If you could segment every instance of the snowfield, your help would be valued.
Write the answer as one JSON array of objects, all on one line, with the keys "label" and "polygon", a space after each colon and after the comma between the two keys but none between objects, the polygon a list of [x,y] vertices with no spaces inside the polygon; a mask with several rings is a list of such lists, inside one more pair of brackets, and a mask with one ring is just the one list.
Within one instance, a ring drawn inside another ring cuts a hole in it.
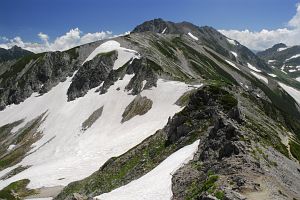
[{"label": "snowfield", "polygon": [[91,60],[96,56],[101,53],[105,53],[116,50],[118,53],[118,57],[114,64],[113,69],[115,70],[121,67],[129,61],[129,60],[138,59],[140,58],[140,55],[134,50],[128,49],[121,47],[119,42],[112,40],[105,42],[97,47],[86,59],[83,63],[83,64],[86,62]]},{"label": "snowfield", "polygon": [[[25,125],[26,123],[47,111],[47,116],[39,129],[43,133],[43,137],[33,145],[32,154],[29,155],[16,165],[0,172],[0,177],[20,165],[30,165],[31,167],[8,179],[0,181],[0,189],[15,181],[26,178],[30,179],[29,188],[49,187],[62,185],[64,186],[73,181],[82,179],[90,175],[95,171],[111,157],[120,155],[127,151],[141,142],[146,138],[155,133],[156,130],[163,128],[167,122],[169,117],[182,109],[174,104],[183,93],[194,88],[181,82],[158,80],[157,87],[142,91],[140,95],[145,96],[153,101],[153,106],[145,115],[137,116],[121,124],[122,114],[127,106],[135,97],[125,90],[125,87],[129,82],[133,75],[126,75],[122,80],[118,80],[114,85],[110,87],[107,93],[101,95],[95,92],[96,88],[89,91],[85,96],[67,103],[67,91],[71,83],[71,76],[65,82],[61,82],[49,92],[41,96],[35,93],[23,102],[17,105],[10,105],[4,110],[0,112],[0,126],[25,118],[25,122],[20,125],[19,128]],[[102,116],[89,128],[83,132],[81,125],[93,112],[104,105]],[[119,92],[116,88],[120,88]]]},{"label": "snowfield", "polygon": [[187,34],[193,39],[197,41],[198,41],[198,37],[195,36],[190,32]]},{"label": "snowfield", "polygon": [[192,144],[184,147],[177,151],[167,158],[155,168],[151,171],[145,175],[138,179],[133,181],[126,185],[116,189],[108,193],[105,193],[99,196],[95,197],[95,199],[100,200],[141,200],[139,199],[148,200],[169,200],[172,196],[172,192],[171,188],[172,184],[172,174],[183,165],[185,164],[193,158],[195,152],[197,151],[199,143],[199,139]]},{"label": "snowfield", "polygon": [[265,77],[256,73],[251,71],[251,72],[254,76],[260,80],[264,81],[267,85],[268,83],[268,79]]},{"label": "snowfield", "polygon": [[262,71],[258,69],[249,63],[247,63],[248,68],[249,68],[254,71],[259,72],[260,72]]},{"label": "snowfield", "polygon": [[228,60],[225,60],[226,62],[238,70],[240,70],[234,63]]},{"label": "snowfield", "polygon": [[298,104],[299,106],[300,104],[300,91],[292,87],[291,87],[279,82],[279,85],[292,97],[293,97]]}]

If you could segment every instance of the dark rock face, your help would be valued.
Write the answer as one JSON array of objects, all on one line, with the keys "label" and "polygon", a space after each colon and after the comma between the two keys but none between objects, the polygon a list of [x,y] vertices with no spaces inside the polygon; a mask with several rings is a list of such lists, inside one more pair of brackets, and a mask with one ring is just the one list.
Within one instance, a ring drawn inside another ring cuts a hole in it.
[{"label": "dark rock face", "polygon": [[67,93],[68,95],[68,99],[69,101],[73,100],[78,97],[84,96],[87,92],[90,89],[94,88],[98,86],[104,81],[106,80],[110,72],[112,71],[114,63],[118,56],[116,51],[112,52],[98,55],[92,60],[85,63],[78,71],[73,78],[70,86]]},{"label": "dark rock face", "polygon": [[28,56],[21,59],[10,68],[10,69],[0,76],[0,88],[3,88],[0,91],[0,105],[1,109],[4,109],[6,105],[13,104],[17,104],[21,102],[28,97],[34,92],[38,92],[41,94],[45,93],[58,83],[65,80],[67,76],[71,76],[73,73],[80,65],[78,61],[66,52],[53,52],[47,53],[37,54],[33,56],[29,57]]},{"label": "dark rock face", "polygon": [[3,62],[15,59],[18,59],[24,56],[30,55],[35,53],[32,52],[27,50],[25,50],[17,46],[14,46],[10,49],[6,49],[0,48],[0,62]]},{"label": "dark rock face", "polygon": [[122,118],[123,117],[121,122],[123,123],[138,115],[143,115],[147,113],[152,107],[153,101],[144,96],[143,98],[139,93],[134,100],[126,107],[124,113],[122,114]]},{"label": "dark rock face", "polygon": [[[122,79],[125,75],[126,74],[135,74],[126,87],[127,90],[131,90],[131,95],[135,95],[139,93],[144,89],[148,89],[152,87],[156,87],[158,78],[157,75],[151,66],[151,62],[147,59],[143,58],[139,59],[135,59],[131,64],[129,63],[125,64],[125,66],[117,70],[112,70],[109,74],[107,78],[104,82],[102,87],[100,89],[100,94],[102,94],[106,93],[110,86],[114,84],[114,82],[118,80],[118,79]],[[146,83],[143,88],[143,81],[146,81]]]}]

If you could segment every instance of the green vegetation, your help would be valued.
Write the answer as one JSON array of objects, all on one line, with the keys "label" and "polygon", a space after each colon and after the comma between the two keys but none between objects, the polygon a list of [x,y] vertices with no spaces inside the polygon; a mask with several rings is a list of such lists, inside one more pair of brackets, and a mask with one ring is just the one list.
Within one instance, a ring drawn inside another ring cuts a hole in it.
[{"label": "green vegetation", "polygon": [[16,175],[17,174],[29,168],[31,166],[23,166],[21,165],[16,168],[12,170],[0,178],[1,181],[1,179],[4,180]]},{"label": "green vegetation", "polygon": [[300,144],[294,141],[291,141],[289,142],[291,154],[300,162]]},{"label": "green vegetation", "polygon": [[72,48],[66,51],[65,52],[69,54],[72,60],[73,59],[77,59],[79,55],[78,51],[78,47],[73,47],[75,48]]},{"label": "green vegetation", "polygon": [[187,194],[185,199],[187,200],[191,200],[195,199],[199,196],[204,192],[208,192],[208,193],[213,195],[219,199],[224,199],[224,192],[219,190],[217,190],[217,186],[216,182],[218,181],[219,177],[220,176],[210,173],[207,178],[202,184],[197,182],[197,181],[192,182],[191,186],[187,189],[186,194]]},{"label": "green vegetation", "polygon": [[234,107],[237,106],[238,102],[236,98],[231,94],[225,94],[227,95],[223,95],[220,100],[225,110],[229,110]]},{"label": "green vegetation", "polygon": [[27,123],[22,129],[18,131],[16,135],[13,139],[12,144],[16,144],[18,147],[6,154],[0,155],[0,170],[4,169],[20,162],[28,151],[30,150],[32,144],[38,140],[39,138],[40,140],[41,134],[37,132],[36,132],[42,120],[44,114],[42,114],[42,115],[38,117],[30,122]]},{"label": "green vegetation", "polygon": [[238,84],[235,79],[212,60],[203,54],[200,53],[191,47],[186,44],[178,37],[177,37],[172,40],[172,41],[183,53],[184,55],[189,61],[195,71],[206,80],[214,80],[221,81],[225,82],[229,84],[233,84],[238,85]]},{"label": "green vegetation", "polygon": [[32,195],[36,193],[35,190],[31,190],[26,188],[30,181],[27,179],[24,179],[17,181],[10,184],[6,187],[1,190],[0,191],[0,199],[14,200],[18,200],[22,199],[27,196]]},{"label": "green vegetation", "polygon": [[[20,59],[12,66],[10,70],[6,71],[5,73],[0,76],[1,79],[2,77],[4,81],[5,80],[9,78],[11,78],[15,76],[32,60],[36,60],[40,58],[46,54],[44,53],[41,53],[37,54],[33,54],[26,56],[25,56]],[[2,82],[4,82],[3,80]]]},{"label": "green vegetation", "polygon": [[152,107],[153,102],[151,101],[153,100],[146,98],[148,97],[142,97],[139,95],[137,95],[135,99],[126,107],[124,112],[122,115],[122,123],[129,120],[134,117],[138,115],[143,115],[147,113]]},{"label": "green vegetation", "polygon": [[196,92],[198,90],[194,89],[192,90],[190,90],[184,93],[175,103],[177,105],[181,107],[183,107],[187,105],[189,101],[190,96]]}]

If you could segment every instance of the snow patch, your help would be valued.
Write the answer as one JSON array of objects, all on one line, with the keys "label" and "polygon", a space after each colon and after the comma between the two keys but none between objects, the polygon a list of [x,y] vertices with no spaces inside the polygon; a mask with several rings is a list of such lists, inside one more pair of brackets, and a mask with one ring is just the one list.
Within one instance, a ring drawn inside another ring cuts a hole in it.
[{"label": "snow patch", "polygon": [[10,151],[15,148],[16,145],[13,144],[9,146],[7,150]]},{"label": "snow patch", "polygon": [[268,75],[275,78],[276,77],[278,76],[274,74],[269,74],[268,72]]},{"label": "snow patch", "polygon": [[195,36],[190,32],[187,34],[193,39],[197,41],[198,41],[198,37]]},{"label": "snow patch", "polygon": [[248,68],[249,68],[254,71],[259,72],[260,72],[262,71],[258,69],[249,63],[247,63]]},{"label": "snow patch", "polygon": [[240,70],[235,64],[228,60],[225,60],[226,62],[235,68],[239,70]]},{"label": "snow patch", "polygon": [[161,34],[164,34],[167,29],[167,26],[162,32]]},{"label": "snow patch", "polygon": [[237,59],[238,55],[236,52],[232,51],[231,52]]},{"label": "snow patch", "polygon": [[288,49],[288,47],[284,47],[282,48],[278,48],[277,50],[278,52],[283,51],[287,49]]},{"label": "snow patch", "polygon": [[136,59],[140,59],[140,57],[139,53],[134,50],[128,49],[121,47],[119,42],[112,40],[105,42],[97,47],[86,59],[82,64],[93,59],[96,56],[101,53],[105,53],[116,50],[118,53],[118,57],[114,64],[113,69],[115,70],[121,67],[125,64],[130,60]]},{"label": "snow patch", "polygon": [[286,85],[280,82],[277,83],[288,93],[288,94],[294,98],[294,99],[298,104],[299,106],[300,104],[300,91],[292,87]]},{"label": "snow patch", "polygon": [[257,78],[264,81],[264,82],[268,84],[268,79],[263,76],[251,71],[252,74]]},{"label": "snow patch", "polygon": [[300,54],[296,54],[298,55],[295,55],[285,60],[287,61],[300,57]]},{"label": "snow patch", "polygon": [[136,180],[133,181],[126,185],[116,189],[108,193],[105,193],[99,196],[94,198],[100,200],[141,200],[139,199],[148,200],[152,200],[171,199],[172,195],[172,188],[171,190],[172,182],[172,174],[182,166],[192,159],[194,155],[198,148],[199,139],[192,144],[184,147],[174,153],[167,158],[150,172]]},{"label": "snow patch", "polygon": [[230,44],[235,45],[236,45],[236,41],[231,39],[227,38],[227,40]]},{"label": "snow patch", "polygon": [[268,60],[269,65],[271,63],[277,62],[277,60]]},{"label": "snow patch", "polygon": [[297,78],[295,79],[300,82],[300,77],[299,77]]}]

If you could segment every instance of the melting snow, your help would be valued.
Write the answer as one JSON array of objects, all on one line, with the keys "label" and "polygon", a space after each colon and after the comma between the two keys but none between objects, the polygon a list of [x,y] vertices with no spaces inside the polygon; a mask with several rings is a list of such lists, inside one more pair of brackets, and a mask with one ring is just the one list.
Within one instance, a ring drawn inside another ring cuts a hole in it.
[{"label": "melting snow", "polygon": [[235,64],[230,61],[226,60],[225,59],[226,62],[235,68],[239,70],[240,70]]},{"label": "melting snow", "polygon": [[114,64],[113,69],[117,69],[127,63],[129,60],[137,58],[138,60],[140,57],[140,55],[134,50],[128,49],[121,47],[119,42],[112,40],[105,42],[97,47],[86,59],[83,63],[83,64],[86,62],[91,60],[96,56],[101,53],[105,53],[116,50],[118,53],[118,57]]},{"label": "melting snow", "polygon": [[238,56],[236,52],[232,51],[231,52],[237,59]]},{"label": "melting snow", "polygon": [[247,63],[248,68],[249,68],[254,71],[259,72],[260,72],[262,71],[258,69],[249,63]]},{"label": "melting snow", "polygon": [[275,78],[276,77],[278,76],[274,74],[269,74],[268,72],[268,75]]},{"label": "melting snow", "polygon": [[251,71],[252,74],[257,78],[264,81],[264,82],[268,84],[268,79],[263,76]]},{"label": "melting snow", "polygon": [[295,55],[291,57],[288,59],[285,60],[287,61],[300,57],[300,54],[296,54],[298,55]]},{"label": "melting snow", "polygon": [[236,41],[231,39],[227,38],[227,40],[230,44],[235,45],[236,45]]},{"label": "melting snow", "polygon": [[288,49],[288,47],[284,47],[282,48],[278,48],[277,51],[283,51],[287,49]]},{"label": "melting snow", "polygon": [[195,36],[190,32],[187,34],[193,39],[197,41],[198,41],[198,37]]},{"label": "melting snow", "polygon": [[16,145],[13,145],[13,144],[9,146],[7,150],[9,151],[15,148]]},{"label": "melting snow", "polygon": [[126,185],[116,189],[108,193],[103,194],[99,196],[95,197],[95,199],[108,200],[141,200],[139,199],[148,200],[152,200],[171,199],[172,195],[172,189],[171,191],[172,181],[172,174],[183,165],[185,164],[193,158],[195,152],[197,151],[199,143],[199,139],[197,141],[190,145],[184,147],[177,151],[167,158],[155,168],[151,171],[145,175],[138,179],[133,181]]},{"label": "melting snow", "polygon": [[268,62],[269,64],[274,62],[278,62],[275,60],[268,60]]},{"label": "melting snow", "polygon": [[167,29],[167,26],[162,32],[163,35]]},{"label": "melting snow", "polygon": [[289,72],[296,72],[298,70],[294,69],[290,69]]},{"label": "melting snow", "polygon": [[[49,92],[41,96],[35,93],[23,102],[17,105],[10,105],[4,110],[0,112],[0,126],[25,118],[25,122],[22,125],[26,123],[47,111],[47,117],[39,129],[43,133],[43,137],[33,145],[32,154],[29,155],[16,165],[0,172],[0,177],[9,171],[20,165],[30,165],[31,167],[6,180],[0,180],[0,189],[17,180],[27,178],[31,181],[28,186],[30,188],[48,187],[62,185],[66,185],[71,182],[85,178],[95,171],[111,157],[120,155],[138,144],[146,138],[155,133],[155,131],[162,128],[167,122],[169,117],[182,109],[174,103],[182,94],[192,88],[182,82],[158,80],[157,87],[142,91],[140,95],[145,96],[153,101],[153,106],[145,115],[137,116],[122,124],[121,122],[122,114],[127,106],[136,96],[130,95],[124,88],[129,82],[133,75],[126,75],[123,79],[118,81],[110,87],[107,93],[101,95],[95,92],[96,88],[89,91],[85,96],[67,103],[67,91],[71,83],[71,76],[64,82],[60,83]],[[83,134],[81,130],[81,124],[97,109],[104,105],[102,116],[88,129]],[[120,87],[119,91],[115,90]]]},{"label": "melting snow", "polygon": [[299,106],[300,104],[300,91],[292,87],[291,87],[279,82],[279,84],[289,95],[293,97],[298,104]]}]

